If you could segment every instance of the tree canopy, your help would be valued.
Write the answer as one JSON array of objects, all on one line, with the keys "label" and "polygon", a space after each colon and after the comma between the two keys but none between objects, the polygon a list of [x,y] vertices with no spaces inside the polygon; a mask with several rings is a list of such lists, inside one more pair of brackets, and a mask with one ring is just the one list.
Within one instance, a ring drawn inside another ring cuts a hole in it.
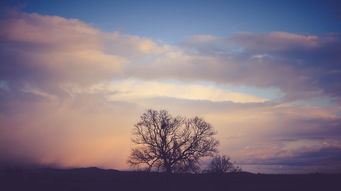
[{"label": "tree canopy", "polygon": [[218,155],[214,157],[209,164],[209,167],[208,172],[213,173],[229,173],[240,172],[241,170],[241,168],[233,163],[230,158],[224,155],[222,156]]},{"label": "tree canopy", "polygon": [[135,145],[131,152],[128,162],[133,166],[143,167],[149,170],[154,169],[160,171],[165,171],[169,173],[178,172],[200,172],[199,159],[203,157],[212,156],[217,152],[217,148],[218,142],[214,136],[216,133],[211,125],[199,117],[187,118],[179,116],[173,117],[168,111],[164,110],[159,111],[150,109],[141,115],[140,120],[135,125],[133,132],[133,138],[132,140]]}]

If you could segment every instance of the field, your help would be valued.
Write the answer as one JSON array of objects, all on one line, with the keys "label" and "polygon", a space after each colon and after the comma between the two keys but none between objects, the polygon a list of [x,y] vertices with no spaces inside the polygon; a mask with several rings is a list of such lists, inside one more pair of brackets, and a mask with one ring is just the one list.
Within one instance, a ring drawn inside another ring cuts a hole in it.
[{"label": "field", "polygon": [[3,169],[0,173],[0,190],[5,191],[15,191],[19,190],[36,191],[72,191],[83,190],[81,191],[94,190],[98,191],[105,190],[119,190],[117,191],[131,190],[150,191],[163,190],[167,191],[174,190],[196,190],[200,191],[203,190],[259,190],[264,191],[277,190],[314,190],[337,191],[341,190],[341,174],[311,174],[289,175],[254,174],[245,172],[221,175],[217,174],[183,174],[169,175],[162,173],[132,172],[127,172],[112,170],[105,170],[97,168],[65,169],[52,169],[48,168],[34,169],[25,169],[14,168],[10,169]]}]

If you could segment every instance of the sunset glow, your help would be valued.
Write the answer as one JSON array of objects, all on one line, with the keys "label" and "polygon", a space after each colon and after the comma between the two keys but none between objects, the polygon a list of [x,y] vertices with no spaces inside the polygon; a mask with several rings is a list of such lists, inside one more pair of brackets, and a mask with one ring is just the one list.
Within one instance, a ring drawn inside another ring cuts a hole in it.
[{"label": "sunset glow", "polygon": [[341,19],[339,2],[333,5],[330,1],[288,1],[288,6],[269,2],[266,6],[268,13],[262,9],[268,1],[261,1],[257,4],[250,1],[176,1],[169,3],[158,1],[105,1],[95,4],[89,1],[75,1],[69,5],[66,1],[57,1],[53,3],[30,0],[22,1],[17,0],[0,3],[0,163],[65,167],[96,167],[124,170],[130,169],[127,160],[131,147],[131,132],[140,115],[148,109],[167,109],[172,115],[201,116],[218,131],[219,152],[228,156],[246,171],[267,173],[340,172],[341,166]]}]

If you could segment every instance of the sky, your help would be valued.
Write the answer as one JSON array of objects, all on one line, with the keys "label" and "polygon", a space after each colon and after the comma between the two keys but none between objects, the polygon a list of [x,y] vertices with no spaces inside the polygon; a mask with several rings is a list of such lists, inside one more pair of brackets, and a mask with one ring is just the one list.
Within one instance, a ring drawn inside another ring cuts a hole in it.
[{"label": "sky", "polygon": [[40,165],[66,168],[95,166],[100,168],[126,170],[130,168],[127,162],[130,150],[134,146],[131,142],[132,130],[140,115],[148,109],[166,109],[175,116],[201,116],[216,129],[220,154],[227,155],[246,171],[265,173],[284,173],[341,172],[341,34],[341,4],[337,1],[245,1],[71,1],[5,0],[0,2],[0,164]]}]

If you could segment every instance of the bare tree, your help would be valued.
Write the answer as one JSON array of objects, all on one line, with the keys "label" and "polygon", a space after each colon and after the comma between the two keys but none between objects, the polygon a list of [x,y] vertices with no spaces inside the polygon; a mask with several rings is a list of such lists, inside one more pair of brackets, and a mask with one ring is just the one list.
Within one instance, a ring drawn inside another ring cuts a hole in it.
[{"label": "bare tree", "polygon": [[132,166],[144,167],[148,170],[162,170],[169,173],[178,172],[197,172],[199,169],[199,159],[203,157],[212,156],[217,152],[216,148],[219,142],[213,137],[216,134],[211,125],[206,122],[201,118],[197,117],[192,118],[174,117],[165,110],[155,111],[157,110],[148,110],[143,114],[142,114],[139,121],[135,126],[133,133],[134,137],[132,140],[136,147],[132,149],[130,157],[128,161]]},{"label": "bare tree", "polygon": [[241,168],[237,166],[235,166],[233,162],[232,163],[230,158],[225,156],[225,155],[222,156],[218,155],[213,158],[210,163],[209,166],[208,172],[215,173],[225,173],[240,172],[241,170]]}]

